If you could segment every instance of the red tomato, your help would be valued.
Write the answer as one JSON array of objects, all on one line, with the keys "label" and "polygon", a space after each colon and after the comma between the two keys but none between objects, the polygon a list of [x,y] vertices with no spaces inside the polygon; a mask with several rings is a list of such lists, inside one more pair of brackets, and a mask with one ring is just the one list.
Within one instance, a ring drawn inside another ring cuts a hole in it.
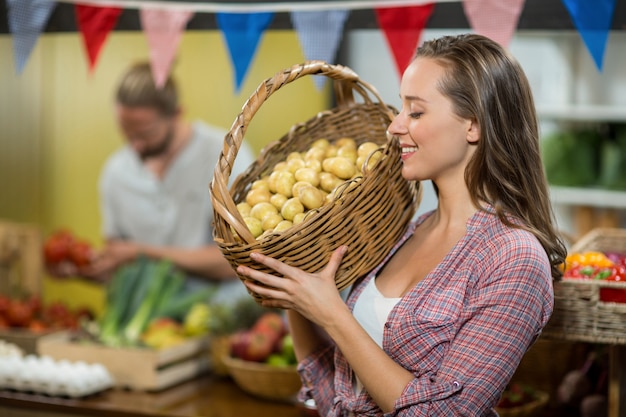
[{"label": "red tomato", "polygon": [[70,251],[69,258],[78,268],[87,266],[91,263],[92,255],[92,249],[91,245],[87,242],[83,240],[76,240],[71,246]]},{"label": "red tomato", "polygon": [[46,262],[51,265],[55,265],[65,261],[69,260],[71,248],[74,241],[74,239],[70,232],[63,230],[54,233],[45,240],[44,247],[44,258]]},{"label": "red tomato", "polygon": [[33,317],[33,312],[31,306],[27,302],[20,300],[12,300],[10,304],[9,309],[7,313],[7,321],[11,326],[18,327],[27,327]]}]

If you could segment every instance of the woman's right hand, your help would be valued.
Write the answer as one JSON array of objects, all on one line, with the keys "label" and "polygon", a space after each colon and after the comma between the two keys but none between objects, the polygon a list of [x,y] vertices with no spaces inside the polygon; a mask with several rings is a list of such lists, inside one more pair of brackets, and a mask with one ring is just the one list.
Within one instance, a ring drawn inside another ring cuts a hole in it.
[{"label": "woman's right hand", "polygon": [[244,282],[248,289],[262,297],[261,304],[266,307],[289,309],[296,311],[309,320],[324,328],[331,323],[338,312],[342,308],[349,312],[336,286],[335,275],[347,250],[347,246],[342,246],[334,251],[326,267],[318,273],[309,273],[273,258],[257,253],[251,253],[251,259],[276,271],[276,275],[265,273],[246,266],[239,266],[237,270],[239,274],[251,278]]}]

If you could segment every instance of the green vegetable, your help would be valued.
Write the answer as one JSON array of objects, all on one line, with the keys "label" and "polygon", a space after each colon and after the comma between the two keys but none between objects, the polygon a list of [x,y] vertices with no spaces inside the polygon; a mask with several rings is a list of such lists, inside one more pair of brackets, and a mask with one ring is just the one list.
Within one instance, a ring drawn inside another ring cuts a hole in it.
[{"label": "green vegetable", "polygon": [[161,293],[168,294],[169,273],[172,268],[171,262],[163,260],[155,264],[150,264],[150,275],[142,277],[143,280],[149,280],[146,290],[145,296],[133,316],[124,330],[124,335],[127,342],[134,344],[138,342],[141,334],[153,317],[157,307],[161,302]]},{"label": "green vegetable", "polygon": [[158,317],[168,317],[181,322],[185,315],[194,303],[200,301],[207,302],[214,293],[214,287],[192,292],[185,292],[183,288],[185,280],[184,274],[168,260],[154,260],[142,257],[131,263],[124,266],[117,271],[107,288],[105,313],[100,321],[98,338],[103,343],[110,346],[134,346],[140,344],[140,336],[151,321]]},{"label": "green vegetable", "polygon": [[104,315],[100,321],[100,330],[99,337],[102,342],[111,346],[118,346],[122,344],[121,335],[121,331],[125,322],[132,312],[132,307],[128,300],[127,295],[135,293],[137,285],[140,281],[145,264],[145,260],[141,260],[122,267],[117,271],[108,285],[107,294],[107,303]]}]

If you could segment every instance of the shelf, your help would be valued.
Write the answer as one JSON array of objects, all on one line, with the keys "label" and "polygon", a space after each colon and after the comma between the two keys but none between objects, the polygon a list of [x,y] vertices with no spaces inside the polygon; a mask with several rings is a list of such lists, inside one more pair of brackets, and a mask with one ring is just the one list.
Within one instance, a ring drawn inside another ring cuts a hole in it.
[{"label": "shelf", "polygon": [[626,209],[626,192],[608,190],[593,188],[585,188],[563,187],[551,186],[550,191],[551,199],[554,204],[573,205],[596,207],[609,208]]},{"label": "shelf", "polygon": [[626,105],[619,105],[567,105],[537,106],[537,112],[539,119],[569,120],[574,121],[594,121],[617,122],[626,122]]}]

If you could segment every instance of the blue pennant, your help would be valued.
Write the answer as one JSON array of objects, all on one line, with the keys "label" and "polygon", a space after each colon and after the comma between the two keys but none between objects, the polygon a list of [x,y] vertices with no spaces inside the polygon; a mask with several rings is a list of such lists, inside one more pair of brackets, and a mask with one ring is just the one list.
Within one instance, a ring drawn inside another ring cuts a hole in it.
[{"label": "blue pennant", "polygon": [[227,44],[232,62],[235,69],[236,83],[236,91],[239,92],[242,82],[245,77],[250,63],[256,51],[261,36],[273,19],[273,13],[218,13],[216,17],[218,25],[223,33]]},{"label": "blue pennant", "polygon": [[594,60],[598,70],[602,70],[604,54],[613,17],[616,0],[562,0],[565,6],[569,12],[575,25],[587,47],[588,50]]}]

